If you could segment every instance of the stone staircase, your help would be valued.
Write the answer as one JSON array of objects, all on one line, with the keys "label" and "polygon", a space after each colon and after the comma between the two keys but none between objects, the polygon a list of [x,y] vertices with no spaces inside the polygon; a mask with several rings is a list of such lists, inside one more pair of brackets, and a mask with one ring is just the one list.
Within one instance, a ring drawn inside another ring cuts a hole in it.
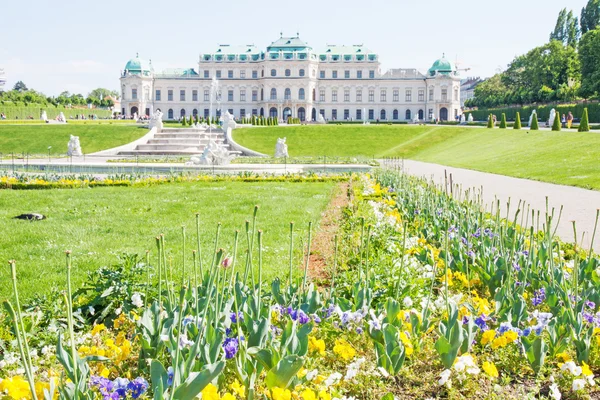
[{"label": "stone staircase", "polygon": [[[179,155],[184,156],[201,154],[211,139],[218,144],[224,146],[227,150],[231,150],[229,144],[226,144],[226,138],[224,132],[219,129],[213,129],[211,133],[207,129],[183,128],[185,129],[169,128],[164,128],[161,132],[156,134],[144,144],[138,144],[134,150],[120,151],[117,155],[130,156],[169,155]],[[229,152],[233,153],[240,153],[239,152]]]}]

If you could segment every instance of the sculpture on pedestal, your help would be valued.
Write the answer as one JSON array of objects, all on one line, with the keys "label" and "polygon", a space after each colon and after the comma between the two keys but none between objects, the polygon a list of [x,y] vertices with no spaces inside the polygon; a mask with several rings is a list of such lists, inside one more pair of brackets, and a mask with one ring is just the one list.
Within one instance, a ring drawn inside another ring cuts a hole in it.
[{"label": "sculpture on pedestal", "polygon": [[46,121],[48,120],[47,114],[45,110],[43,110],[41,114],[41,120]]},{"label": "sculpture on pedestal", "polygon": [[59,122],[66,123],[66,118],[63,112],[60,112],[58,117],[55,119]]},{"label": "sculpture on pedestal", "polygon": [[162,120],[163,114],[160,109],[157,109],[152,116],[149,125],[149,129],[157,128],[157,132],[161,132],[162,128],[163,128],[163,124]]},{"label": "sculpture on pedestal", "polygon": [[228,150],[221,146],[211,139],[200,156],[196,155],[190,158],[190,162],[195,165],[228,165],[234,156],[230,154]]},{"label": "sculpture on pedestal", "polygon": [[316,122],[320,124],[325,124],[326,122],[322,114],[319,113],[317,117],[317,121]]},{"label": "sculpture on pedestal", "polygon": [[82,152],[80,144],[79,138],[80,137],[71,135],[68,144],[68,153],[67,151],[68,156],[82,156]]},{"label": "sculpture on pedestal", "polygon": [[549,119],[547,123],[547,126],[550,127],[552,126],[556,117],[556,110],[553,108],[550,113],[550,115]]},{"label": "sculpture on pedestal", "polygon": [[468,122],[470,123],[474,122],[473,115],[472,113],[469,113]]},{"label": "sculpture on pedestal", "polygon": [[288,152],[288,150],[286,142],[286,137],[282,138],[284,139],[278,138],[276,145],[275,152],[275,158],[288,157],[289,157]]},{"label": "sculpture on pedestal", "polygon": [[231,130],[236,129],[237,125],[234,119],[234,116],[227,111],[226,111],[223,117],[223,131],[226,132],[229,128],[233,129]]}]

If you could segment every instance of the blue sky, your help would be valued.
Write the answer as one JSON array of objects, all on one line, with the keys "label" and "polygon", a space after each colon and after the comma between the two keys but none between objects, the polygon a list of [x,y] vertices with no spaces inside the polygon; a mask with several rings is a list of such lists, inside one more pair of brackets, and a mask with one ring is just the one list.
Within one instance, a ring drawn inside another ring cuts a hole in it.
[{"label": "blue sky", "polygon": [[64,0],[23,0],[4,2],[0,23],[0,68],[5,67],[9,87],[21,79],[30,87],[50,95],[57,95],[64,90],[86,95],[94,87],[117,89],[120,70],[138,51],[141,57],[152,59],[155,70],[173,67],[197,67],[198,54],[215,49],[218,44],[254,44],[263,49],[278,37],[281,31],[287,36],[297,34],[317,50],[328,44],[363,44],[380,55],[383,68],[416,68],[424,71],[443,54],[459,63],[460,68],[472,68],[462,76],[489,76],[507,65],[515,56],[546,42],[560,10],[565,7],[572,8],[578,17],[587,0],[443,0],[415,1],[399,0],[343,1],[305,0],[301,1],[247,0],[180,2],[147,0],[136,2],[106,0],[99,2]]}]

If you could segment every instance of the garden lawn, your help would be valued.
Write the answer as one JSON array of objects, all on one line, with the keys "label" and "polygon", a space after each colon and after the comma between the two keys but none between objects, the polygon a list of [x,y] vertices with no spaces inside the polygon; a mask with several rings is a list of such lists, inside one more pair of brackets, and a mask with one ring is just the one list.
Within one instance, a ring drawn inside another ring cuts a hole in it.
[{"label": "garden lawn", "polygon": [[[168,184],[143,188],[129,188],[119,187],[86,189],[13,191],[9,190],[0,191],[0,260],[6,268],[0,268],[0,301],[12,294],[7,260],[16,259],[20,291],[24,298],[31,298],[35,293],[46,294],[53,287],[64,290],[66,281],[65,250],[72,250],[74,269],[74,288],[78,288],[86,277],[86,273],[106,265],[117,263],[120,255],[126,253],[144,255],[146,250],[151,250],[152,261],[156,258],[155,236],[164,232],[168,257],[172,257],[175,270],[181,268],[182,246],[182,225],[187,229],[187,269],[192,265],[192,250],[197,248],[195,213],[200,212],[202,252],[206,264],[213,253],[217,222],[222,223],[220,245],[232,254],[234,230],[240,230],[238,268],[243,264],[243,251],[246,247],[244,221],[251,220],[254,206],[259,205],[257,228],[264,230],[264,278],[268,279],[281,275],[287,277],[289,244],[289,222],[294,220],[296,228],[297,265],[301,265],[300,236],[306,237],[308,221],[318,222],[335,189],[335,183],[263,183],[221,182]],[[47,220],[32,222],[13,219],[16,215],[27,212],[38,212],[48,216]]]},{"label": "garden lawn", "polygon": [[389,157],[399,157],[505,175],[600,190],[600,176],[597,172],[600,155],[600,136],[597,132],[579,133],[574,130],[560,132],[499,129],[492,130],[476,127],[384,125],[326,125],[317,126],[256,128],[234,131],[236,141],[250,149],[272,154],[277,137],[286,137],[290,156],[365,156],[378,158]]},{"label": "garden lawn", "polygon": [[78,123],[34,125],[0,125],[0,153],[6,154],[11,153],[19,154],[26,153],[41,155],[48,155],[48,146],[52,146],[50,153],[54,155],[66,154],[70,135],[79,136],[82,150],[86,154],[115,147],[129,143],[143,136],[149,130],[133,125],[128,125],[100,123],[93,124],[90,120],[89,125]]}]

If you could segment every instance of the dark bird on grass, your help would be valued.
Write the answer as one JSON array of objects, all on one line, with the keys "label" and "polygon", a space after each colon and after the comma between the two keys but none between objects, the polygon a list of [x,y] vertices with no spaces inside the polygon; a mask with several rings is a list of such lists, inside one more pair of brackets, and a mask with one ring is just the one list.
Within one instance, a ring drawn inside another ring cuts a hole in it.
[{"label": "dark bird on grass", "polygon": [[13,217],[16,219],[26,220],[33,221],[43,220],[46,219],[46,216],[38,213],[26,213],[28,214],[23,214]]}]

